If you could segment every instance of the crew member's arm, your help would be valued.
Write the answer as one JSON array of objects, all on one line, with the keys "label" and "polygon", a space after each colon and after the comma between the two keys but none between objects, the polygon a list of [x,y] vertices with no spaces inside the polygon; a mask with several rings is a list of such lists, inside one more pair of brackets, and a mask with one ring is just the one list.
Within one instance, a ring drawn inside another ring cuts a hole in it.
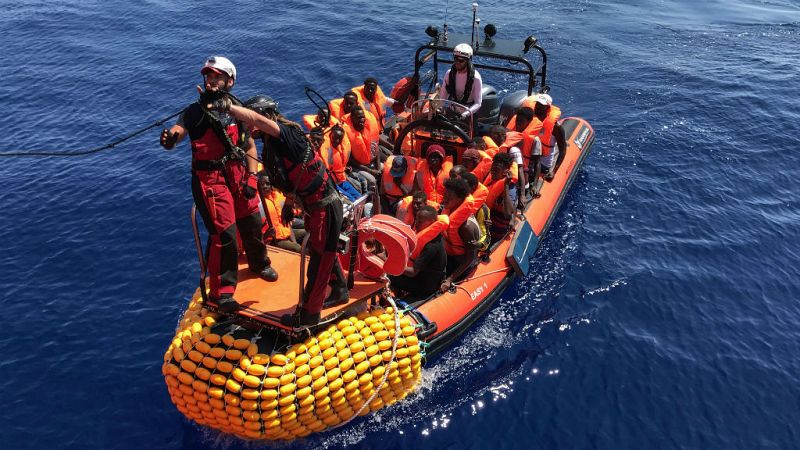
[{"label": "crew member's arm", "polygon": [[247,142],[245,148],[246,153],[248,157],[246,162],[248,173],[255,174],[258,170],[258,163],[257,148],[255,142],[253,138],[248,136]]},{"label": "crew member's arm", "polygon": [[238,120],[242,121],[249,126],[253,126],[272,137],[280,138],[280,129],[276,121],[270,119],[242,106],[232,105],[230,99],[226,98],[206,106],[210,109],[215,109],[229,113]]},{"label": "crew member's arm", "polygon": [[454,272],[444,280],[440,288],[442,292],[447,291],[451,286],[454,280],[459,278],[472,264],[476,260],[478,251],[477,243],[480,238],[480,231],[474,222],[467,220],[459,229],[459,235],[465,244],[465,252],[464,257],[460,265],[456,268]]}]

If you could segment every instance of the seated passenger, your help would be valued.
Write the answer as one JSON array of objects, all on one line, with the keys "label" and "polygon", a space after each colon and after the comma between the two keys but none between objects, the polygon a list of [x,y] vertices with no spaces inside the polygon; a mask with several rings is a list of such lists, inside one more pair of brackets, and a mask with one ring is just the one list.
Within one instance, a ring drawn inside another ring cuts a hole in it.
[{"label": "seated passenger", "polygon": [[349,164],[358,175],[365,180],[371,190],[376,184],[377,179],[380,175],[380,165],[377,160],[377,150],[380,131],[377,121],[373,115],[359,106],[354,106],[349,114],[343,116],[341,120],[343,124],[351,145],[351,156]]},{"label": "seated passenger", "polygon": [[489,172],[492,162],[492,158],[485,152],[484,152],[471,147],[466,149],[462,155],[461,162],[468,172],[475,174],[478,179],[485,179]]},{"label": "seated passenger", "polygon": [[417,191],[412,196],[408,196],[404,198],[398,203],[397,208],[396,217],[413,228],[415,224],[416,213],[424,206],[427,205],[432,207],[438,211],[440,207],[438,203],[428,200],[424,191]]},{"label": "seated passenger", "polygon": [[449,178],[449,173],[452,166],[452,162],[449,158],[445,159],[445,150],[441,145],[433,144],[428,147],[425,159],[418,162],[415,183],[415,190],[420,190],[426,193],[429,199],[437,203],[442,203],[445,190],[444,185],[444,181]]},{"label": "seated passenger", "polygon": [[338,119],[328,114],[328,112],[322,109],[319,109],[317,114],[310,114],[302,116],[303,123],[309,131],[316,127],[320,127],[323,131],[327,131],[332,126],[340,122]]},{"label": "seated passenger", "polygon": [[439,98],[454,101],[467,107],[469,111],[462,112],[462,118],[466,118],[471,112],[474,117],[481,107],[482,101],[482,80],[480,74],[474,67],[472,62],[473,50],[469,44],[463,43],[456,46],[453,51],[454,62],[451,68],[446,71],[439,92]]},{"label": "seated passenger", "polygon": [[384,126],[384,120],[386,116],[386,106],[391,106],[395,101],[391,98],[386,97],[375,78],[370,77],[365,79],[363,85],[351,89],[358,97],[364,108],[373,114],[376,118],[382,130]]},{"label": "seated passenger", "polygon": [[[560,109],[552,104],[552,97],[546,94],[539,94],[534,108],[534,113],[537,119],[542,122],[542,126],[537,137],[541,142],[542,149],[541,166],[542,172],[546,181],[551,181],[563,161],[566,151],[566,139],[564,131],[558,121],[561,115]],[[554,164],[553,162],[554,156],[558,155]]]},{"label": "seated passenger", "polygon": [[266,206],[263,234],[265,244],[272,245],[289,251],[300,252],[302,239],[305,235],[305,230],[294,227],[294,214],[291,203],[287,204],[285,196],[281,192],[274,188],[269,184],[265,184],[262,189],[263,199]]},{"label": "seated passenger", "polygon": [[488,197],[489,192],[488,188],[479,181],[475,174],[467,172],[461,177],[469,184],[472,194],[474,200],[481,203],[480,207],[475,213],[475,218],[478,224],[480,231],[480,238],[478,244],[478,250],[482,252],[489,249],[491,242],[490,230],[491,226],[491,213],[489,208],[485,201]]},{"label": "seated passenger", "polygon": [[415,227],[418,237],[418,244],[410,259],[410,264],[401,276],[389,276],[391,288],[399,294],[403,290],[405,300],[412,302],[422,300],[436,293],[445,278],[445,273],[447,262],[443,236],[447,227],[447,216],[437,216],[437,212],[433,207],[425,205],[420,208],[416,215]]},{"label": "seated passenger", "polygon": [[[508,153],[512,158],[513,163],[511,171],[516,180],[518,186],[527,186],[528,175],[527,168],[521,147],[526,146],[523,134],[517,131],[507,132],[506,128],[501,125],[495,125],[490,128],[488,140],[492,142],[500,142],[496,152]],[[538,139],[534,139],[534,142],[529,147],[532,153],[540,152],[541,148],[538,143]],[[520,201],[525,201],[524,196],[521,196]],[[534,195],[539,196],[537,191]],[[523,167],[523,171],[518,169]]]},{"label": "seated passenger", "polygon": [[320,155],[327,168],[333,176],[335,183],[339,192],[353,202],[360,197],[361,193],[348,179],[346,173],[347,164],[350,158],[350,145],[345,132],[341,126],[335,125],[325,139],[320,147]]},{"label": "seated passenger", "polygon": [[[472,199],[469,185],[465,180],[457,178],[453,179],[449,178],[444,182],[445,189],[443,214],[450,216],[450,222],[445,237],[445,248],[447,255],[447,275],[440,288],[443,293],[452,287],[453,282],[467,276],[478,263],[477,255],[480,238],[480,230],[474,215],[470,214],[464,219],[455,219],[464,216],[458,214],[460,206],[472,208]],[[469,204],[465,204],[469,196]]]},{"label": "seated passenger", "polygon": [[511,170],[512,160],[510,155],[506,153],[498,153],[493,160],[490,174],[484,183],[489,189],[489,195],[486,202],[491,211],[492,222],[490,232],[493,243],[502,239],[510,228],[514,215],[515,208],[517,200],[517,189],[512,177]]},{"label": "seated passenger", "polygon": [[361,105],[357,95],[353,91],[349,91],[344,94],[342,98],[334,99],[329,102],[329,106],[330,116],[340,121],[347,114],[351,113],[353,107]]},{"label": "seated passenger", "polygon": [[406,157],[402,155],[395,155],[389,157],[385,163],[381,179],[380,189],[382,205],[382,211],[393,216],[396,212],[398,203],[405,197],[411,194],[414,188],[414,180],[416,173],[416,160],[410,157]]}]

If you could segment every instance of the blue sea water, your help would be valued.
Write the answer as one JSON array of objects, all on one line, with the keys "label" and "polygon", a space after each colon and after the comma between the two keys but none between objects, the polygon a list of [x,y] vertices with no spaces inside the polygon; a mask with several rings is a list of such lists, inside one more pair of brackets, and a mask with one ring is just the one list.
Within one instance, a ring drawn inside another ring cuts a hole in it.
[{"label": "blue sea water", "polygon": [[[534,260],[532,274],[509,289],[492,309],[455,343],[425,366],[423,387],[408,400],[341,429],[277,448],[638,448],[800,448],[800,225],[800,97],[800,5],[789,0],[492,1],[480,2],[479,17],[499,27],[499,37],[537,36],[549,53],[549,81],[555,101],[567,115],[586,117],[596,130],[598,140]],[[198,269],[190,228],[189,151],[185,144],[173,152],[162,151],[157,129],[111,150],[83,158],[2,158],[0,168],[2,327],[0,342],[0,441],[2,448],[150,449],[259,448],[186,422],[170,402],[160,370],[162,355],[197,281]],[[302,90],[308,84],[328,96],[339,95],[371,74],[386,88],[411,71],[414,52],[428,24],[442,25],[446,2],[220,2],[19,0],[2,4],[0,26],[4,55],[0,70],[0,102],[5,110],[0,151],[81,149],[98,146],[177,111],[194,99],[199,67],[209,54],[227,54],[240,73],[235,91],[244,97],[258,93],[273,95],[290,118],[313,111]],[[450,29],[467,32],[471,16],[468,1],[447,4]],[[513,80],[493,78],[490,83],[507,86]]]}]

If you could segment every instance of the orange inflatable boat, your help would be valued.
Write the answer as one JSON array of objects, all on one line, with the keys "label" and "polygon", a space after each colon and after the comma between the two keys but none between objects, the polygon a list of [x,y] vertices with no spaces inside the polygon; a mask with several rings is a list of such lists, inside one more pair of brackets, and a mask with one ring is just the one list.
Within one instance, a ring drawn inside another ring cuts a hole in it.
[{"label": "orange inflatable boat", "polygon": [[[292,328],[280,323],[281,315],[295,312],[302,295],[307,255],[269,247],[269,255],[281,279],[269,284],[247,271],[244,255],[240,260],[239,283],[234,297],[243,308],[233,315],[219,314],[207,295],[199,231],[192,214],[201,269],[200,286],[191,300],[164,357],[163,372],[171,399],[182,414],[196,423],[247,439],[266,440],[289,440],[342,426],[352,420],[403,399],[418,385],[425,357],[442,350],[487,311],[516,277],[528,274],[529,263],[565,197],[595,139],[592,127],[583,119],[568,116],[559,122],[566,138],[563,160],[551,181],[536,180],[539,196],[517,211],[510,231],[484,254],[474,271],[455,284],[455,288],[410,306],[392,294],[384,274],[400,274],[417,244],[415,233],[404,222],[385,215],[364,216],[366,202],[379,203],[368,195],[345,207],[348,226],[341,241],[341,262],[347,273],[351,296],[348,304],[323,310],[321,324],[310,328]],[[410,109],[387,120],[386,139],[394,135],[395,155],[403,152],[404,143],[422,154],[432,144],[442,145],[456,162],[474,136],[483,135],[489,125],[506,123],[525,100],[546,91],[546,54],[532,36],[523,42],[498,40],[488,35],[480,42],[473,42],[475,64],[486,78],[491,71],[526,76],[527,89],[499,98],[497,89],[484,83],[482,107],[475,116],[462,117],[465,107],[422,92]],[[472,41],[470,36],[445,36],[429,30],[430,41],[416,50],[414,73],[424,87],[423,66],[431,63],[434,80],[442,78],[439,69],[449,67],[456,44]],[[536,66],[527,60],[529,52],[540,55]]]}]

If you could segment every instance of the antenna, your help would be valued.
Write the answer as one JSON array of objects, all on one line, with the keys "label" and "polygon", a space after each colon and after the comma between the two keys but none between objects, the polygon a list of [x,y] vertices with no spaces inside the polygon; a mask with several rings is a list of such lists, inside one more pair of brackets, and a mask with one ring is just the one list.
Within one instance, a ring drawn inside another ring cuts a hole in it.
[{"label": "antenna", "polygon": [[444,22],[443,26],[444,38],[444,42],[448,42],[448,32],[447,17],[449,2],[449,0],[446,0],[446,4]]},{"label": "antenna", "polygon": [[476,42],[475,38],[476,30],[476,15],[478,7],[478,3],[472,3],[472,10],[473,14],[472,23],[472,32],[470,45],[474,47]]}]

